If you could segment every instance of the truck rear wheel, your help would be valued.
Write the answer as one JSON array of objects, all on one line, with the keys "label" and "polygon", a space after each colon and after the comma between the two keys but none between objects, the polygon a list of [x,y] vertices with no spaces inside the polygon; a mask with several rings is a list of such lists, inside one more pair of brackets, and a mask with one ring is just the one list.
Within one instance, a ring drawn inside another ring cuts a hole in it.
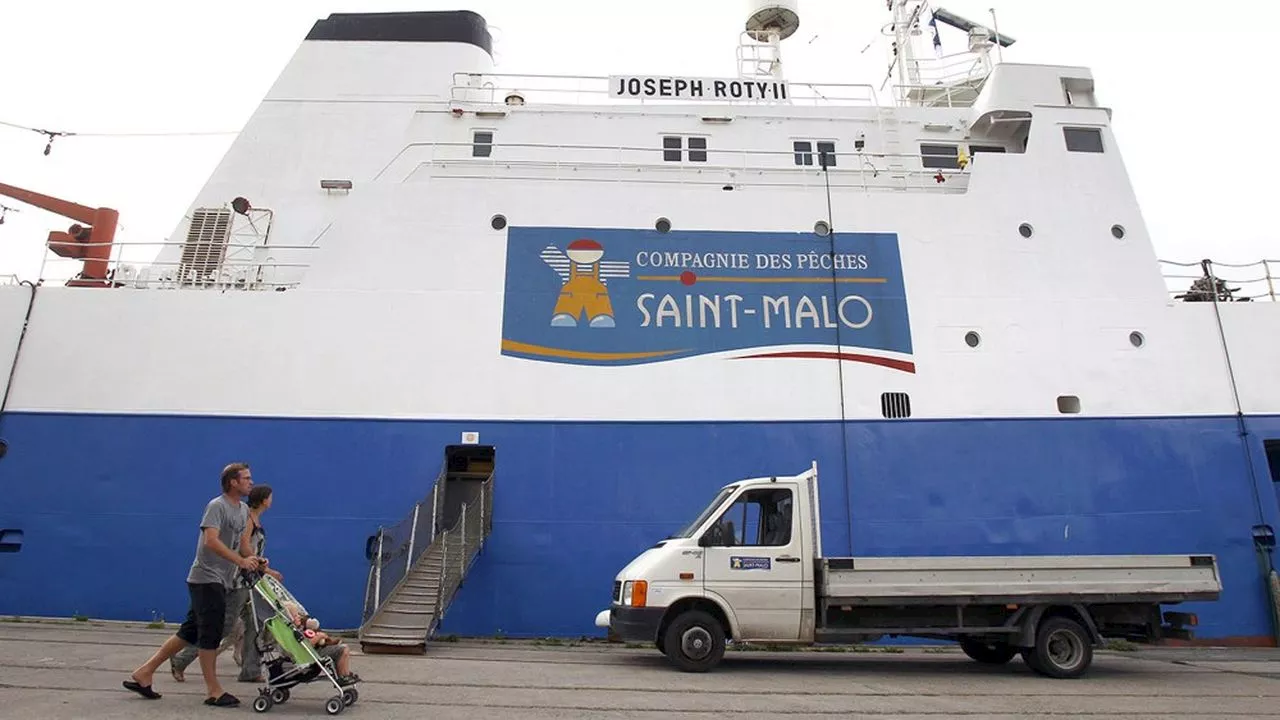
[{"label": "truck rear wheel", "polygon": [[977,662],[996,665],[1007,663],[1018,653],[1017,649],[1001,642],[993,643],[987,643],[967,638],[959,641],[960,646],[964,653]]},{"label": "truck rear wheel", "polygon": [[1042,620],[1037,630],[1035,647],[1024,651],[1023,658],[1033,671],[1048,677],[1063,679],[1081,677],[1091,665],[1093,652],[1091,636],[1078,621],[1064,617],[1056,616]]},{"label": "truck rear wheel", "polygon": [[719,621],[708,613],[697,610],[690,610],[679,615],[671,622],[663,636],[661,645],[668,659],[679,669],[686,672],[706,672],[716,666],[723,657],[725,650],[725,637],[724,630]]}]

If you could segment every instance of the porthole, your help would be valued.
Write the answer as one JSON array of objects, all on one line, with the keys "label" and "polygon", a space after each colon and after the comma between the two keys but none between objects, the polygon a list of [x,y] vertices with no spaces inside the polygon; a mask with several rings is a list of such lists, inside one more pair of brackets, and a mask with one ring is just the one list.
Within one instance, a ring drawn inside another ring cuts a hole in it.
[{"label": "porthole", "polygon": [[1034,231],[1031,225],[1027,223],[1023,223],[1019,225],[1018,230],[1019,234],[1024,238],[1028,238],[1032,237]]},{"label": "porthole", "polygon": [[1140,331],[1132,331],[1129,335],[1129,342],[1136,348],[1141,348],[1145,343],[1145,337]]},{"label": "porthole", "polygon": [[975,331],[970,331],[965,334],[964,339],[965,343],[971,348],[977,348],[981,342],[981,336]]},{"label": "porthole", "polygon": [[655,229],[661,233],[666,233],[670,231],[671,227],[671,222],[666,217],[660,217],[655,223]]},{"label": "porthole", "polygon": [[503,230],[507,225],[507,220],[504,215],[496,214],[491,219],[491,227],[495,230]]},{"label": "porthole", "polygon": [[824,237],[830,234],[830,225],[825,221],[820,220],[815,223],[814,228],[815,235],[816,234]]},{"label": "porthole", "polygon": [[1116,224],[1111,227],[1111,233],[1115,239],[1123,239],[1126,233],[1125,229],[1122,225]]}]

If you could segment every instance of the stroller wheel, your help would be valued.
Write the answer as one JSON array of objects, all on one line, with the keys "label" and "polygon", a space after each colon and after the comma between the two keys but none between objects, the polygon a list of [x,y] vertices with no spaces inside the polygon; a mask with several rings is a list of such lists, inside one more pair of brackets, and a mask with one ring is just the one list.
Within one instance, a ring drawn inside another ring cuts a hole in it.
[{"label": "stroller wheel", "polygon": [[256,697],[253,703],[253,708],[255,712],[262,713],[269,711],[272,708],[273,704],[272,698],[268,695],[263,694]]},{"label": "stroller wheel", "polygon": [[353,705],[357,702],[359,695],[357,690],[354,687],[343,690],[342,698],[345,705],[349,706]]},{"label": "stroller wheel", "polygon": [[330,715],[336,715],[341,713],[346,707],[341,696],[334,696],[327,701],[325,708],[326,712]]},{"label": "stroller wheel", "polygon": [[284,704],[290,699],[290,690],[282,688],[278,688],[271,691],[270,697],[274,704]]}]

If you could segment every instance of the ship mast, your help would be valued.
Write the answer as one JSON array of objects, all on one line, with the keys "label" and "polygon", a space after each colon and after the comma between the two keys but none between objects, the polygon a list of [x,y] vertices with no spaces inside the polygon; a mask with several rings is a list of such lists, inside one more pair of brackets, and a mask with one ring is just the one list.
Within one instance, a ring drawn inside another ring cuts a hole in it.
[{"label": "ship mast", "polygon": [[917,85],[920,81],[918,62],[915,57],[913,37],[920,34],[919,27],[919,20],[925,5],[922,0],[887,0],[893,15],[892,25],[893,29],[893,61],[897,68],[899,85],[904,88]]}]

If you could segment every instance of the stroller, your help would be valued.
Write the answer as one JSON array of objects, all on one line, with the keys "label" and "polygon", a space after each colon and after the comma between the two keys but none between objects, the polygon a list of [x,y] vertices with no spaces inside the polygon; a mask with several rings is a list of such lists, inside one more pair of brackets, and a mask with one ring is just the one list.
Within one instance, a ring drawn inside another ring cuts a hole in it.
[{"label": "stroller", "polygon": [[304,637],[303,632],[295,623],[306,618],[305,608],[281,583],[265,573],[241,571],[251,583],[250,603],[255,627],[245,629],[252,633],[263,664],[267,671],[267,684],[253,701],[254,712],[268,712],[276,704],[283,704],[290,699],[290,689],[298,685],[319,681],[330,683],[337,693],[326,702],[325,709],[329,715],[337,715],[358,700],[358,692],[352,683],[346,685],[340,684],[334,659],[319,655]]}]

